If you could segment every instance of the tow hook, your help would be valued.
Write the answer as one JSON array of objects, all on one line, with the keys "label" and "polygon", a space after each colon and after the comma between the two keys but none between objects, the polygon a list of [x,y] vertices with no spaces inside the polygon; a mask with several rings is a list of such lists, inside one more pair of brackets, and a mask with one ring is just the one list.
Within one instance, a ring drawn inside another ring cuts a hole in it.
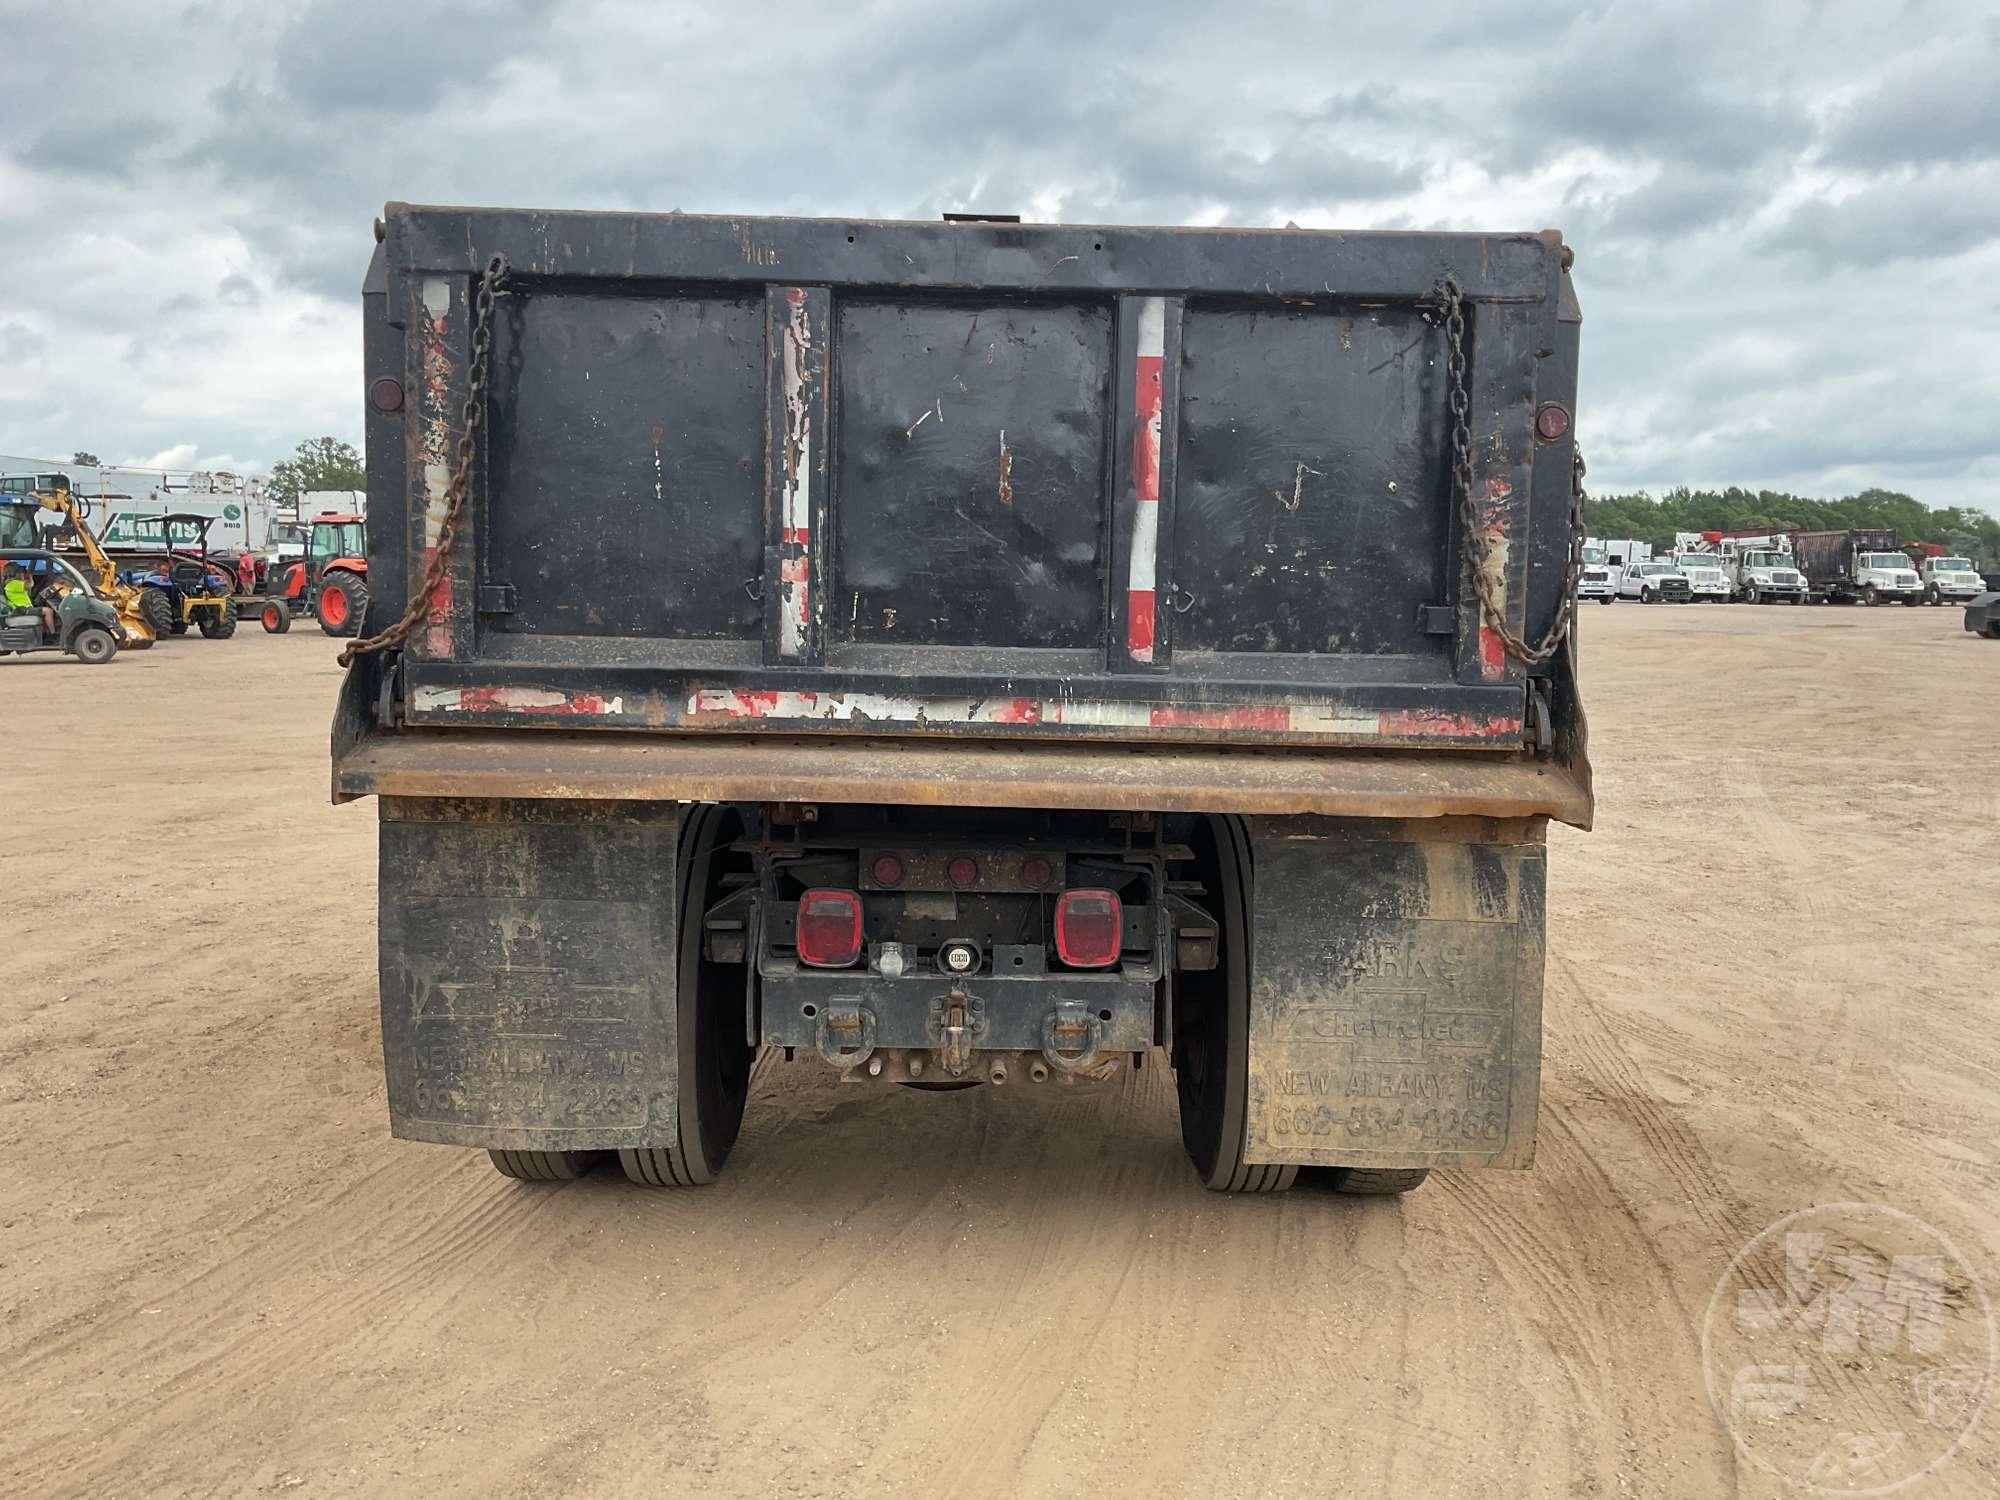
[{"label": "tow hook", "polygon": [[945,995],[931,999],[927,1029],[933,1041],[938,1063],[948,1076],[955,1078],[963,1075],[969,1067],[975,1043],[987,1031],[982,1002],[961,989],[955,988]]},{"label": "tow hook", "polygon": [[836,1001],[823,1007],[815,1028],[815,1043],[820,1055],[836,1068],[847,1070],[866,1062],[876,1047],[876,1017],[868,1007],[853,1001]]},{"label": "tow hook", "polygon": [[1086,1007],[1074,1002],[1060,1002],[1045,1016],[1042,1028],[1043,1055],[1051,1067],[1066,1073],[1081,1071],[1095,1061],[1102,1039],[1103,1029],[1101,1020]]}]

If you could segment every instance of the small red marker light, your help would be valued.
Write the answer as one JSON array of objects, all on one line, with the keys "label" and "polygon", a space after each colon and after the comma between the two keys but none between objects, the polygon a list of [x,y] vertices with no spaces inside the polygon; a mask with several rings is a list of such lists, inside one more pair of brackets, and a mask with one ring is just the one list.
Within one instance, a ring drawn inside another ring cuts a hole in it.
[{"label": "small red marker light", "polygon": [[1040,887],[1049,883],[1052,873],[1052,867],[1048,860],[1036,856],[1023,861],[1019,874],[1022,883],[1030,887]]},{"label": "small red marker light", "polygon": [[828,968],[847,967],[859,957],[862,939],[862,914],[860,898],[854,891],[814,889],[805,892],[799,901],[796,925],[796,945],[800,960],[810,966]]},{"label": "small red marker light", "polygon": [[398,412],[403,408],[405,398],[402,383],[393,377],[381,377],[371,383],[369,390],[370,403],[381,413],[390,414]]},{"label": "small red marker light", "polygon": [[1549,403],[1540,407],[1535,417],[1535,426],[1538,436],[1545,441],[1556,441],[1568,433],[1570,421],[1569,415],[1563,407],[1554,403]]},{"label": "small red marker light", "polygon": [[900,860],[893,855],[885,854],[878,857],[872,865],[871,872],[874,880],[879,886],[894,886],[900,884],[903,878],[904,870]]},{"label": "small red marker light", "polygon": [[955,887],[961,889],[969,888],[977,883],[979,872],[977,862],[968,856],[961,855],[951,859],[946,866],[946,875],[949,882]]},{"label": "small red marker light", "polygon": [[1116,893],[1101,889],[1078,889],[1064,892],[1056,907],[1056,942],[1059,957],[1065,965],[1080,968],[1100,968],[1117,961],[1122,948],[1122,904]]}]

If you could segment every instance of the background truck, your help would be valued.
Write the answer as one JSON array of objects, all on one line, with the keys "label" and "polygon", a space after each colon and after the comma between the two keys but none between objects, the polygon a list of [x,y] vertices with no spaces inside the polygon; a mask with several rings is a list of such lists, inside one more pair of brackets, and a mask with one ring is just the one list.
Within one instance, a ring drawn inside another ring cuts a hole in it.
[{"label": "background truck", "polygon": [[1524,1168],[1533,1156],[1540,1065],[1546,824],[1590,822],[1592,794],[1569,635],[1581,489],[1571,433],[1579,318],[1559,235],[1208,230],[388,208],[364,289],[370,604],[335,711],[334,797],[380,797],[379,972],[390,1122],[399,1137],[485,1149],[509,1176],[564,1179],[609,1157],[645,1185],[707,1183],[730,1153],[759,1051],[866,1086],[1059,1088],[1169,1065],[1187,1154],[1210,1189],[1274,1192],[1312,1168],[1348,1191],[1404,1191],[1436,1164]]},{"label": "background truck", "polygon": [[1628,538],[1587,538],[1586,547],[1600,550],[1614,575],[1621,574],[1631,563],[1651,561],[1655,551],[1650,543]]},{"label": "background truck", "polygon": [[1735,588],[1728,572],[1725,560],[1719,552],[1704,550],[1676,551],[1671,562],[1688,580],[1690,597],[1693,602],[1730,603],[1735,597]]},{"label": "background truck", "polygon": [[1583,547],[1580,557],[1580,568],[1576,592],[1579,599],[1594,599],[1601,604],[1612,604],[1618,596],[1619,573],[1610,563],[1606,549],[1602,545],[1587,544]]},{"label": "background truck", "polygon": [[1910,605],[1923,603],[1924,594],[1914,562],[1898,548],[1894,531],[1885,529],[1847,529],[1824,531],[1793,531],[1786,533],[1789,548],[1815,597],[1838,603],[1862,602],[1872,606],[1891,599]]},{"label": "background truck", "polygon": [[1966,602],[1986,591],[1982,577],[1975,569],[1971,559],[1963,556],[1933,556],[1925,559],[1920,566],[1919,575],[1927,602],[1934,605]]},{"label": "background truck", "polygon": [[1719,545],[1737,600],[1754,604],[1786,602],[1796,605],[1806,603],[1810,597],[1807,579],[1790,550],[1790,537],[1780,534],[1724,537]]}]

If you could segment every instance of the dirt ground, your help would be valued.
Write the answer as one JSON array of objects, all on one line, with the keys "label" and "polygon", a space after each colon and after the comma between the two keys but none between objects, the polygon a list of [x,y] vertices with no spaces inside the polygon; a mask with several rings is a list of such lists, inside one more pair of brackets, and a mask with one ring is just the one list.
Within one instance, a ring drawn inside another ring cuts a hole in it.
[{"label": "dirt ground", "polygon": [[[1816,1202],[1861,1198],[1911,1211],[1951,1235],[2000,1295],[2000,771],[2000,648],[1963,634],[1956,610],[1619,607],[1583,617],[1600,828],[1552,833],[1546,1066],[1538,1164],[1528,1173],[1443,1173],[1407,1200],[1223,1199],[1199,1190],[1181,1155],[1170,1074],[1155,1065],[1104,1091],[844,1092],[806,1062],[760,1066],[743,1138],[721,1185],[689,1193],[643,1191],[612,1174],[553,1189],[505,1181],[477,1154],[389,1138],[374,1005],[374,807],[325,800],[334,647],[315,632],[176,642],[93,669],[48,657],[0,661],[9,883],[0,1004],[0,1181],[0,1491],[8,1494],[721,1495],[1767,1495],[1783,1487],[1737,1454],[1704,1395],[1699,1330],[1712,1288],[1737,1248],[1780,1215]],[[1941,1470],[1906,1495],[2000,1493],[2000,1413]]]}]

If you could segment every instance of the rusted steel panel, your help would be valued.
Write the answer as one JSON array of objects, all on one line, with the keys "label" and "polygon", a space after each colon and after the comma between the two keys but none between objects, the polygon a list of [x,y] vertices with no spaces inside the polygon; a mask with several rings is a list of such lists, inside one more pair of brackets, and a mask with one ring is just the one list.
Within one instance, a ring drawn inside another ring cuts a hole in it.
[{"label": "rusted steel panel", "polygon": [[828,364],[831,339],[830,297],[825,289],[775,285],[767,288],[766,331],[769,392],[766,436],[766,659],[791,664],[810,664],[822,658],[826,604],[826,482],[830,429],[828,417]]},{"label": "rusted steel panel", "polygon": [[434,796],[573,799],[794,802],[1336,815],[1416,819],[1456,815],[1499,817],[1545,816],[1587,827],[1591,811],[1586,783],[1573,772],[1545,762],[1429,751],[1389,754],[1222,751],[1198,746],[1137,750],[1113,746],[1002,743],[937,745],[905,740],[607,736],[547,731],[526,736],[424,730],[336,742],[336,796]]},{"label": "rusted steel panel", "polygon": [[[791,730],[892,733],[959,738],[1031,738],[1037,729],[1061,725],[1069,738],[1125,739],[1140,730],[1148,740],[1380,747],[1422,745],[1501,751],[1520,749],[1525,725],[1510,695],[1493,693],[1449,711],[1394,696],[1391,707],[1358,692],[1348,701],[1308,701],[1259,695],[1243,701],[1175,695],[1170,701],[949,693],[697,688],[683,695],[617,691],[618,673],[508,674],[482,669],[465,675],[486,680],[418,685],[408,699],[406,717],[411,724],[542,727],[552,723],[630,729],[690,728],[744,734]],[[576,688],[553,685],[565,675],[572,681],[593,681],[603,686]]]},{"label": "rusted steel panel", "polygon": [[676,1139],[676,868],[680,810],[664,803],[404,799],[383,798],[379,858],[381,1011],[392,1129],[398,1137],[495,1149],[552,1150],[660,1145]]},{"label": "rusted steel panel", "polygon": [[[462,429],[470,345],[468,297],[470,284],[462,278],[428,274],[406,285],[411,298],[406,314],[410,337],[406,394],[408,552],[412,579],[422,579],[438,549],[458,442]],[[412,659],[447,660],[470,657],[477,523],[473,507],[466,506],[458,522],[459,539],[448,568],[419,627],[411,634],[408,649]]]},{"label": "rusted steel panel", "polygon": [[1532,1161],[1539,1093],[1544,922],[1544,824],[1541,819],[1408,822],[1253,819],[1253,927],[1246,1155],[1251,1162],[1386,1167],[1453,1165],[1525,1167]]},{"label": "rusted steel panel", "polygon": [[[1539,312],[1526,317],[1513,305],[1490,304],[1474,308],[1469,320],[1467,342],[1474,350],[1470,373],[1473,503],[1509,628],[1520,635],[1528,611],[1529,551],[1531,529],[1532,469],[1538,463],[1561,467],[1564,491],[1547,498],[1547,532],[1560,517],[1566,535],[1567,483],[1571,444],[1537,444],[1533,423],[1544,346],[1554,343],[1553,321]],[[1483,618],[1467,567],[1460,572],[1459,676],[1462,681],[1492,683],[1521,681],[1524,669],[1506,651],[1499,633]],[[1573,387],[1555,393],[1568,402]]]}]

